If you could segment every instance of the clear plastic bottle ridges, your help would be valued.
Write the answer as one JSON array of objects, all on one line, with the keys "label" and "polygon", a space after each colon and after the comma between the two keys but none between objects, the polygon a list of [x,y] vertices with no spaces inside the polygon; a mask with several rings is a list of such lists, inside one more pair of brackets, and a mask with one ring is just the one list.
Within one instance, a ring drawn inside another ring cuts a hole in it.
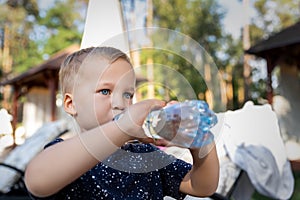
[{"label": "clear plastic bottle ridges", "polygon": [[211,143],[214,139],[213,135],[210,130],[217,122],[217,117],[213,111],[209,109],[208,105],[205,101],[199,100],[185,100],[187,101],[177,103],[167,106],[162,109],[150,112],[146,119],[144,123],[143,128],[145,132],[149,137],[158,138],[163,138],[175,145],[188,148],[199,148],[206,145]]}]

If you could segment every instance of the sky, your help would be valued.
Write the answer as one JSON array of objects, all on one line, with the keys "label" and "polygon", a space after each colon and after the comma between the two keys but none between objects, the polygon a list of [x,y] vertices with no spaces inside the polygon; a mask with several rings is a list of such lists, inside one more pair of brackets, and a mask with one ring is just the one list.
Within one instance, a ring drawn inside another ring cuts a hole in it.
[{"label": "sky", "polygon": [[230,33],[236,38],[240,36],[241,32],[241,28],[245,23],[250,22],[250,17],[254,16],[255,14],[252,3],[254,3],[250,0],[249,1],[249,7],[247,10],[244,6],[242,0],[219,0],[220,5],[224,7],[225,8],[227,13],[226,13],[224,21],[224,27],[226,32]]},{"label": "sky", "polygon": [[[224,7],[225,8],[227,12],[225,16],[224,23],[224,27],[226,32],[233,34],[234,37],[237,38],[240,36],[241,27],[247,22],[248,19],[249,22],[249,18],[247,19],[247,13],[250,17],[256,15],[252,6],[253,0],[248,0],[250,5],[249,4],[250,9],[246,10],[243,5],[243,0],[219,0],[220,5]],[[38,1],[40,8],[45,9],[49,8],[52,4],[53,4],[54,0],[40,0]]]}]

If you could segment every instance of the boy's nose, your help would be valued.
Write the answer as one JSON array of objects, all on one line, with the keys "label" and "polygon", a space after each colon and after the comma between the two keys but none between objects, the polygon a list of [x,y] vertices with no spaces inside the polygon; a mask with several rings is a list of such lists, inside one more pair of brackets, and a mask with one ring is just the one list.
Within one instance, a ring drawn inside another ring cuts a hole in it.
[{"label": "boy's nose", "polygon": [[125,103],[123,98],[121,98],[114,96],[112,99],[112,108],[115,110],[124,110],[125,108]]}]

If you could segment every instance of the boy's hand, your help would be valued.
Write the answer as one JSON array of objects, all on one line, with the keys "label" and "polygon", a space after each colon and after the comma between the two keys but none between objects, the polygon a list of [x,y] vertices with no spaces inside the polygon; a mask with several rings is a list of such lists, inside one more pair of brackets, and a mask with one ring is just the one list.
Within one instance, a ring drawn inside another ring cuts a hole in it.
[{"label": "boy's hand", "polygon": [[161,108],[165,106],[165,102],[160,100],[152,99],[148,99],[150,100],[145,100],[132,105],[127,109],[124,113],[116,122],[119,128],[126,134],[132,137],[132,139],[146,138],[147,137],[144,132],[142,128],[144,121],[149,113],[153,110],[161,109]]},{"label": "boy's hand", "polygon": [[139,139],[140,142],[145,143],[151,143],[157,146],[161,146],[164,147],[169,146],[173,146],[169,144],[171,143],[170,142],[162,138],[160,139],[156,139],[148,137],[144,138]]}]

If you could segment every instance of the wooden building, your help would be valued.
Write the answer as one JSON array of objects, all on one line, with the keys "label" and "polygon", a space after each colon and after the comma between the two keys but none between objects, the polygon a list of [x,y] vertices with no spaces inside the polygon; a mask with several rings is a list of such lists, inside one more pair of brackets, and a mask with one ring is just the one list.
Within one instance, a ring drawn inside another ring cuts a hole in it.
[{"label": "wooden building", "polygon": [[[299,121],[300,117],[300,22],[299,22],[271,36],[267,39],[260,42],[248,49],[245,53],[256,55],[254,56],[260,57],[266,60],[268,76],[267,85],[267,94],[268,102],[272,105],[274,110],[277,115],[283,139],[285,143],[288,156],[291,160],[298,160],[298,166],[300,171],[300,125]],[[275,94],[272,85],[272,76],[275,70],[279,73],[278,86]]]},{"label": "wooden building", "polygon": [[[10,79],[5,80],[0,83],[0,86],[5,86],[10,85],[12,88],[12,110],[11,110],[13,117],[12,126],[15,131],[18,120],[18,116],[20,119],[20,111],[23,110],[22,122],[29,136],[42,125],[46,122],[55,121],[58,117],[56,102],[56,97],[58,89],[58,74],[60,65],[65,57],[71,53],[79,49],[79,45],[73,45],[58,52],[52,56],[48,60],[41,64],[37,66],[32,68],[25,72],[17,76]],[[20,99],[25,96],[25,101],[21,105]]]}]

